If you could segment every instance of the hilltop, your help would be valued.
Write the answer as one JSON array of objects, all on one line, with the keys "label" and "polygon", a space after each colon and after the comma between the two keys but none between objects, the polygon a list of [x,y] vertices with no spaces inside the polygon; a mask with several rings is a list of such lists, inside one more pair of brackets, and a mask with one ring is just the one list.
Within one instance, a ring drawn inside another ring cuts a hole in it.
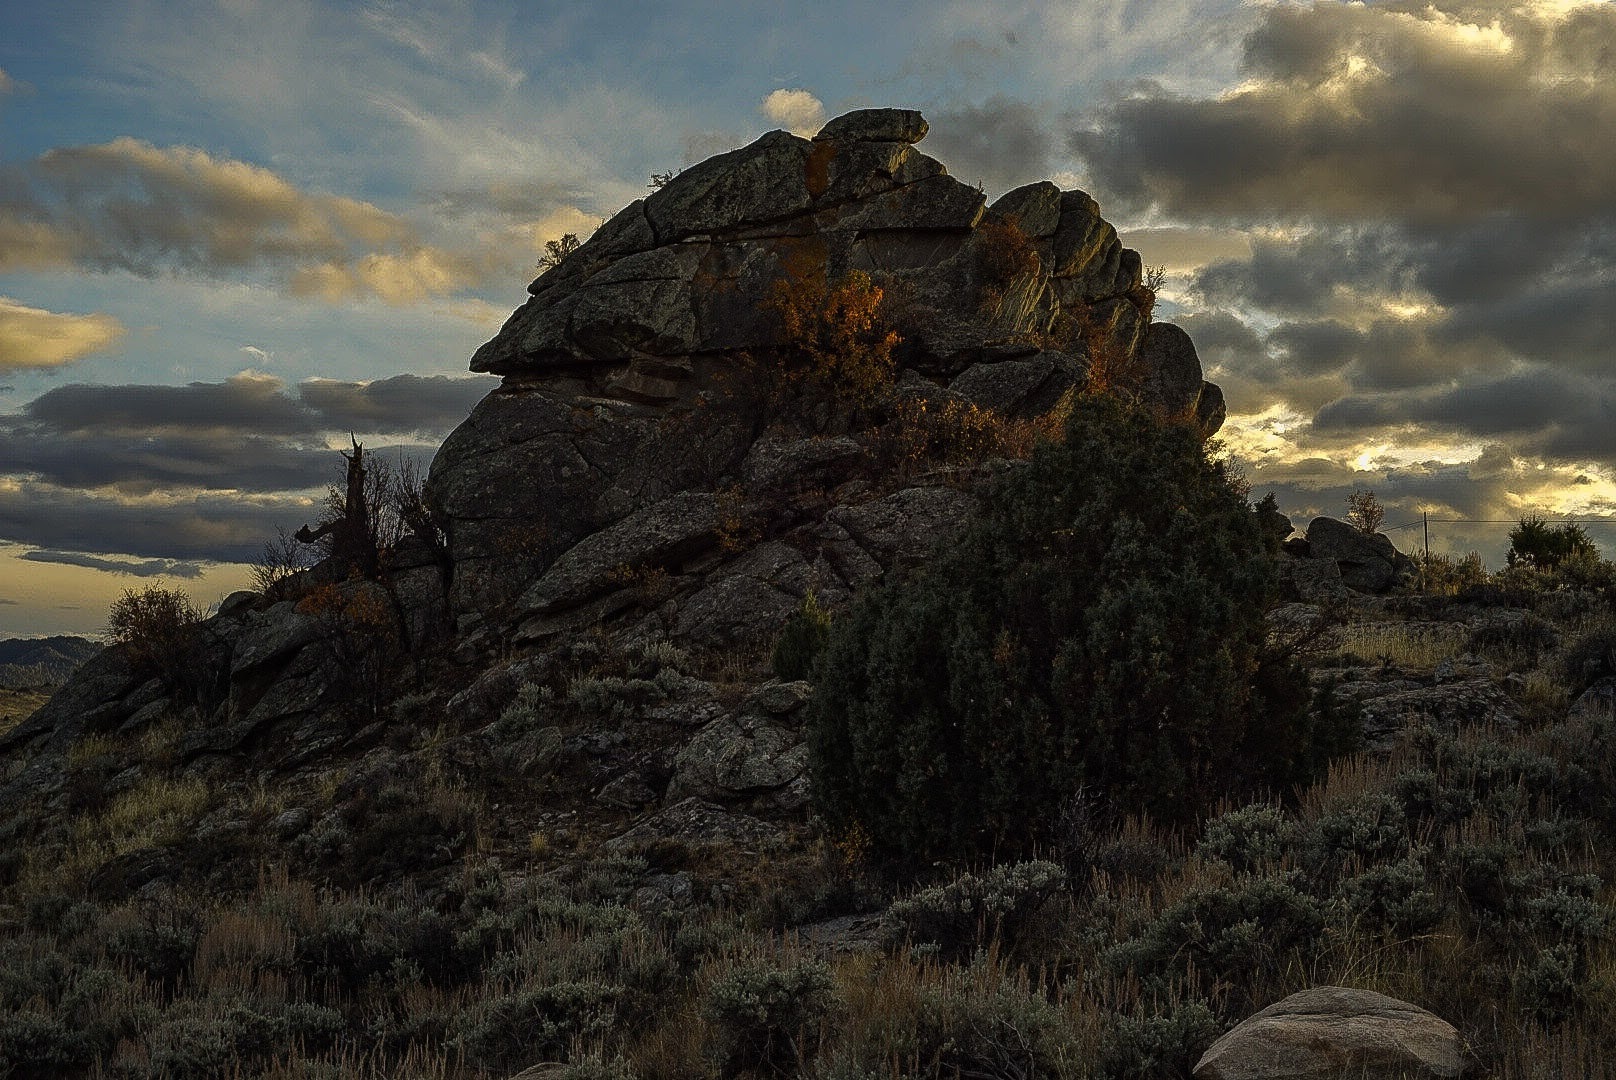
[{"label": "hilltop", "polygon": [[[867,109],[831,121],[813,140],[778,132],[692,167],[635,201],[533,281],[529,298],[470,362],[500,380],[443,445],[422,489],[375,466],[357,445],[342,510],[310,530],[324,557],[311,569],[266,565],[262,592],[238,592],[203,620],[169,593],[0,741],[0,1076],[1183,1076],[1235,1022],[1292,992],[1337,984],[1377,991],[1429,1008],[1455,1026],[1440,1047],[1494,1075],[1592,1071],[1615,1043],[1608,882],[1616,875],[1616,567],[1591,557],[1491,576],[1439,562],[1414,563],[1384,537],[1326,517],[1295,530],[1269,499],[1256,506],[1205,445],[1224,419],[1182,329],[1157,321],[1139,254],[1124,249],[1096,204],[1047,182],[1010,191],[991,203],[918,149],[928,125],[917,112]],[[813,788],[829,680],[855,669],[869,678],[838,724],[857,713],[912,740],[885,744],[905,767],[862,797],[889,803],[894,836],[830,820],[826,793]],[[1011,816],[1038,820],[1027,849],[1003,858],[1016,824],[946,837],[971,855],[903,860],[904,838],[957,809],[935,798],[924,815],[902,799],[951,775],[950,708],[980,716],[983,771],[1012,787]],[[1015,807],[1026,749],[1098,755],[1093,781],[1053,803]],[[1063,685],[1109,694],[1075,751],[1045,737],[1072,696]],[[1175,806],[1180,817],[1152,822],[1140,806]]]},{"label": "hilltop", "polygon": [[62,684],[81,664],[100,651],[101,645],[81,637],[67,636],[53,636],[41,638],[17,638],[0,640],[0,687],[13,688]]}]

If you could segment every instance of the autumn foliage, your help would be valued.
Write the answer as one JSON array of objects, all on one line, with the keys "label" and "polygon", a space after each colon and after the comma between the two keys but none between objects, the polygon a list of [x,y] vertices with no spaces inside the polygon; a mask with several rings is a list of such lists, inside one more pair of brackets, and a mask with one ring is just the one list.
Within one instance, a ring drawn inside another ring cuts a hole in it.
[{"label": "autumn foliage", "polygon": [[160,679],[172,691],[185,690],[191,651],[198,636],[202,615],[184,590],[154,585],[138,591],[126,589],[109,609],[107,635],[110,642],[123,648],[132,668]]},{"label": "autumn foliage", "polygon": [[787,263],[785,274],[771,286],[764,303],[780,320],[780,342],[791,358],[839,395],[867,401],[892,382],[896,371],[893,351],[901,339],[883,317],[884,290],[863,271],[850,271],[832,283],[822,267],[810,259],[795,259]]}]

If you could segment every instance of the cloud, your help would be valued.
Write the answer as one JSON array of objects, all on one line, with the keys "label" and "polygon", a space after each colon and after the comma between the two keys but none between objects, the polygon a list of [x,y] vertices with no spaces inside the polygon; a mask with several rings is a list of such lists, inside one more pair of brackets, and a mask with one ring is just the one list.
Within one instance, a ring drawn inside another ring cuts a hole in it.
[{"label": "cloud", "polygon": [[117,319],[105,314],[78,315],[58,313],[26,306],[0,295],[0,372],[57,367],[113,346],[125,335],[125,328]]},{"label": "cloud", "polygon": [[31,550],[23,553],[20,558],[28,561],[61,564],[141,577],[163,577],[200,578],[205,568],[197,562],[168,559],[150,559],[136,562],[118,559],[113,559],[77,552],[46,550]]},{"label": "cloud", "polygon": [[780,125],[795,134],[806,137],[816,134],[823,125],[826,119],[823,103],[806,89],[786,89],[782,88],[770,92],[763,100],[758,110],[772,122]]},{"label": "cloud", "polygon": [[425,436],[440,435],[459,423],[490,390],[492,385],[482,378],[450,378],[442,376],[419,376],[408,373],[362,383],[320,379],[299,384],[300,403],[313,411],[325,428],[419,434]]},{"label": "cloud", "polygon": [[1245,230],[1180,226],[1147,226],[1123,230],[1120,238],[1125,245],[1140,252],[1145,266],[1166,266],[1170,277],[1187,276],[1197,269],[1215,262],[1247,259],[1253,254],[1252,236]]},{"label": "cloud", "polygon": [[0,522],[4,522],[4,539],[52,550],[190,562],[250,562],[261,555],[265,540],[282,528],[314,519],[320,500],[299,496],[202,493],[124,496],[109,492],[92,492],[0,479]]},{"label": "cloud", "polygon": [[1608,361],[1616,320],[1606,299],[1616,288],[1616,145],[1592,135],[1616,122],[1616,87],[1605,74],[1616,47],[1616,5],[1565,6],[1413,1],[1380,4],[1268,5],[1242,40],[1240,81],[1211,92],[1129,83],[1075,124],[1067,146],[1081,158],[1087,182],[1113,216],[1136,215],[1154,226],[1249,236],[1249,251],[1219,253],[1193,269],[1187,290],[1171,297],[1231,406],[1226,438],[1292,490],[1349,490],[1373,474],[1392,497],[1497,513],[1561,501],[1590,466],[1595,488],[1607,492],[1616,453],[1608,433],[1616,422],[1616,373]]},{"label": "cloud", "polygon": [[336,303],[357,296],[373,296],[392,304],[413,303],[430,297],[454,294],[477,282],[480,277],[468,258],[425,247],[404,254],[370,253],[354,261],[330,262],[300,269],[290,279],[290,292],[295,296],[313,296]]},{"label": "cloud", "polygon": [[[484,379],[405,374],[366,382],[311,380],[292,389],[276,376],[247,372],[218,383],[113,386],[71,385],[52,389],[0,421],[0,456],[6,477],[84,491],[110,489],[126,497],[195,489],[250,494],[301,491],[324,486],[334,477],[338,461],[330,446],[350,433],[384,442],[416,457],[429,458],[442,436],[462,420],[490,386]],[[80,545],[58,545],[13,535],[21,541],[86,550]]]},{"label": "cloud", "polygon": [[17,85],[15,81],[4,69],[0,69],[0,96],[4,96],[15,92]]},{"label": "cloud", "polygon": [[1191,98],[1158,91],[1119,96],[1069,139],[1108,198],[1133,209],[1155,206],[1173,215],[1222,220],[1280,217],[1344,221],[1388,219],[1426,223],[1476,221],[1504,209],[1550,222],[1609,212],[1616,206],[1616,142],[1596,135],[1616,125],[1616,87],[1605,71],[1616,37],[1616,6],[1592,5],[1566,20],[1533,5],[1442,5],[1422,3],[1274,5],[1244,41],[1244,83],[1214,98]]},{"label": "cloud", "polygon": [[182,273],[219,279],[265,271],[296,294],[336,301],[360,294],[399,304],[458,292],[482,281],[498,262],[425,244],[413,224],[366,201],[304,191],[269,169],[187,147],[160,147],[126,136],[103,144],[55,148],[30,161],[0,171],[0,270],[71,266],[139,274]]},{"label": "cloud", "polygon": [[1473,381],[1419,394],[1394,393],[1348,395],[1320,409],[1313,424],[1321,434],[1347,434],[1403,426],[1450,433],[1470,439],[1505,440],[1515,452],[1565,464],[1597,462],[1616,469],[1616,445],[1609,436],[1616,427],[1616,390],[1607,383],[1551,369],[1528,368],[1488,380]]},{"label": "cloud", "polygon": [[945,162],[952,174],[971,183],[981,183],[986,189],[995,193],[1047,177],[1054,140],[1040,111],[1031,104],[996,95],[979,106],[968,106],[939,114],[933,119],[926,143],[927,152]]}]

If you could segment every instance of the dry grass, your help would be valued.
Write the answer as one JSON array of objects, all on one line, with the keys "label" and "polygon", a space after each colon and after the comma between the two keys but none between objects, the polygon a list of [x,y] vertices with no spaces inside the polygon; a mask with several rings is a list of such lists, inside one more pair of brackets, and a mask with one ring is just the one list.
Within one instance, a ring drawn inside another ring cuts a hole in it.
[{"label": "dry grass", "polygon": [[1378,663],[1411,672],[1429,672],[1439,664],[1465,652],[1467,633],[1462,627],[1428,624],[1382,623],[1358,623],[1341,628],[1333,634],[1332,640],[1343,655],[1367,663]]},{"label": "dry grass", "polygon": [[22,689],[0,688],[0,735],[9,732],[49,700],[54,688],[47,689],[35,688]]},{"label": "dry grass", "polygon": [[126,746],[125,740],[112,733],[98,733],[84,736],[68,748],[66,759],[68,769],[74,769],[101,758],[110,757],[125,750]]},{"label": "dry grass", "polygon": [[82,815],[76,821],[65,849],[37,847],[28,850],[19,882],[24,892],[46,892],[82,881],[110,860],[140,849],[166,846],[181,842],[208,807],[212,796],[203,780],[150,777],[114,798],[102,812]]}]

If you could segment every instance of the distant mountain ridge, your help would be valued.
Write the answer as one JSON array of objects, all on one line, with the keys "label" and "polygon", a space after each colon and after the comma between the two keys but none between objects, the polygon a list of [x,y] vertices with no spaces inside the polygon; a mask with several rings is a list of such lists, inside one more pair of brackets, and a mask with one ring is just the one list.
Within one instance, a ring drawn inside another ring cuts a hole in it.
[{"label": "distant mountain ridge", "polygon": [[101,651],[102,645],[84,638],[73,636],[54,636],[43,638],[0,640],[0,687],[13,688],[63,683],[87,660]]}]

